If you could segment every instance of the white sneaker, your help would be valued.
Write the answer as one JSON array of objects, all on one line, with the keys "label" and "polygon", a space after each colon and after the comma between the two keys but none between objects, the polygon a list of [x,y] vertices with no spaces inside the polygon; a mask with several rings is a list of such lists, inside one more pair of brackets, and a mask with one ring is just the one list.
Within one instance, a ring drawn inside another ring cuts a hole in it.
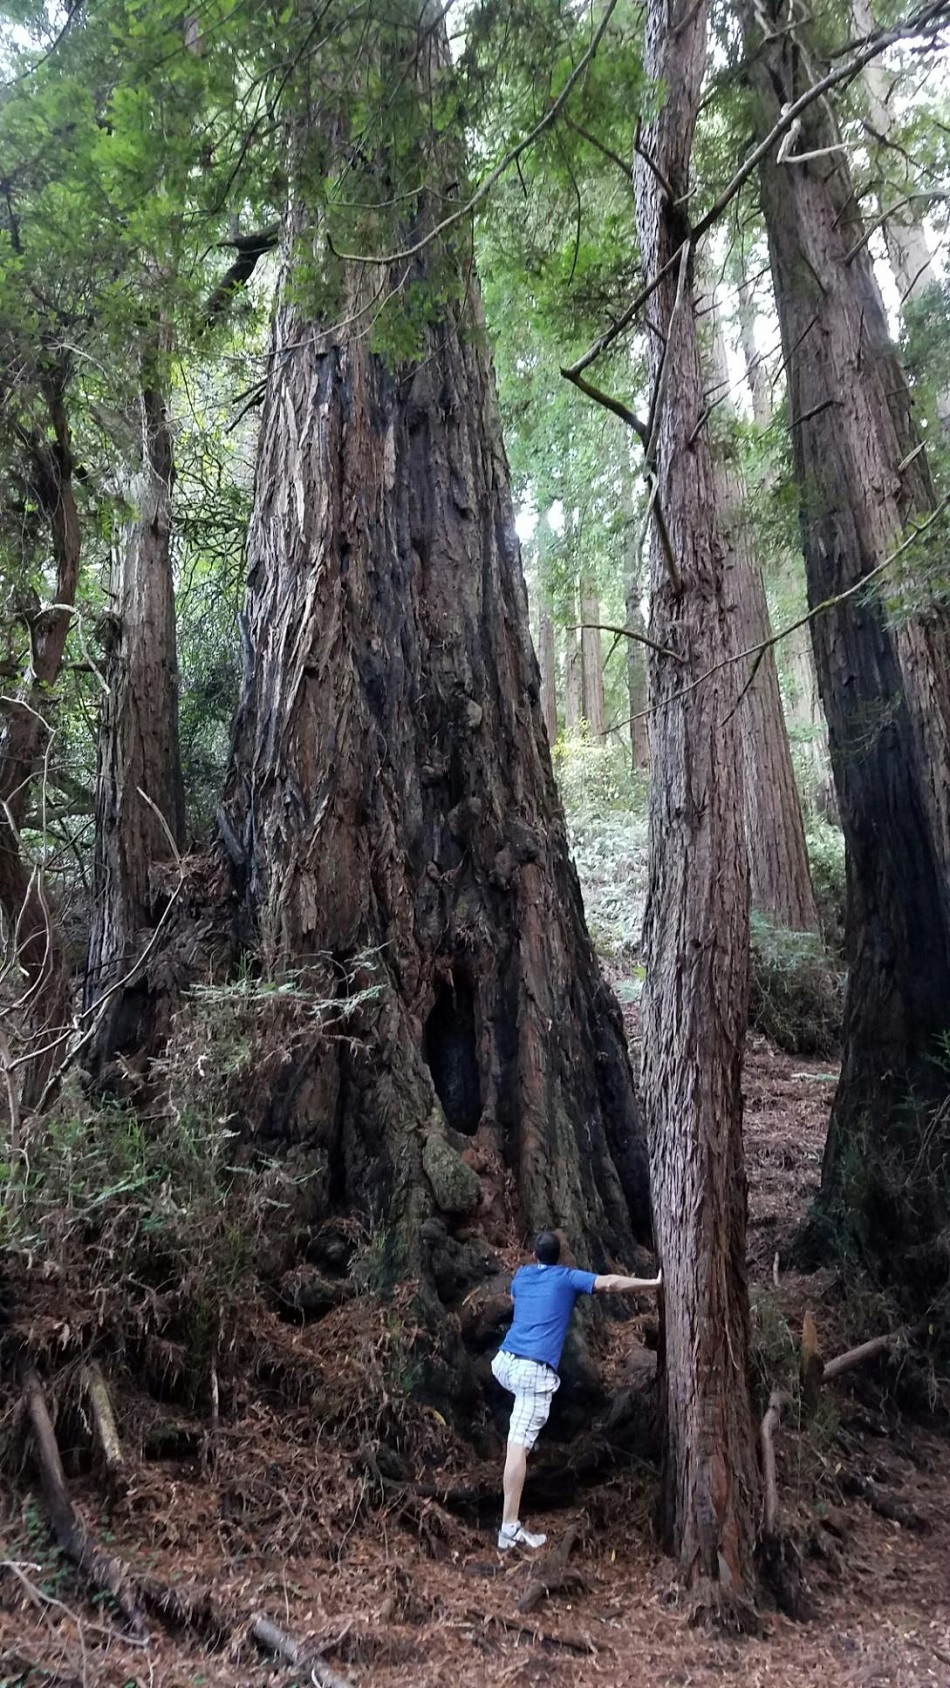
[{"label": "white sneaker", "polygon": [[499,1551],[505,1551],[516,1546],[532,1549],[538,1549],[546,1543],[547,1537],[542,1533],[534,1533],[527,1530],[519,1521],[513,1524],[503,1524],[499,1531],[497,1543]]}]

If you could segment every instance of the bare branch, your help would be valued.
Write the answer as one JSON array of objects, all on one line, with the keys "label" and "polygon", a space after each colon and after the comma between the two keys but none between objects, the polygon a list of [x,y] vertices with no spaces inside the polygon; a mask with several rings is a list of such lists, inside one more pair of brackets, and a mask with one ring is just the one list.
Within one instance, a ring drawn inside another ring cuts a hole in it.
[{"label": "bare branch", "polygon": [[675,652],[655,642],[645,635],[631,629],[610,624],[582,622],[566,629],[570,631],[595,630],[608,632],[638,642],[683,665],[684,659]]}]

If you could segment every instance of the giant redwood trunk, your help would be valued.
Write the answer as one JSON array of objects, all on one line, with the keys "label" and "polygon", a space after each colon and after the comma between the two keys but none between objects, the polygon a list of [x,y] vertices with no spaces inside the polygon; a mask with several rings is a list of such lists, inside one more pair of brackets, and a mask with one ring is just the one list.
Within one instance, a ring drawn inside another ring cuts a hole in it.
[{"label": "giant redwood trunk", "polygon": [[[402,1260],[416,1256],[420,1218],[438,1208],[448,1220],[502,1211],[526,1234],[543,1224],[563,1224],[581,1258],[626,1260],[649,1231],[646,1160],[620,1016],[592,952],[551,768],[490,362],[466,254],[436,243],[414,260],[413,283],[437,304],[410,361],[388,361],[373,352],[361,325],[378,278],[344,268],[337,330],[308,315],[296,277],[318,249],[313,219],[299,191],[284,223],[282,285],[263,412],[249,553],[245,675],[226,798],[230,843],[268,977],[344,1001],[356,987],[377,987],[330,1039],[316,1037],[269,1097],[259,1123],[259,1141],[278,1152],[291,1146],[316,1175],[309,1186],[315,1211],[354,1210],[385,1229]],[[413,70],[425,99],[444,62],[436,28],[418,44],[412,19]],[[448,263],[464,264],[465,285],[444,289]]]},{"label": "giant redwood trunk", "polygon": [[[746,1025],[748,961],[748,872],[742,825],[742,772],[736,715],[737,669],[722,663],[735,649],[725,550],[716,522],[716,482],[704,409],[692,250],[684,272],[677,261],[650,299],[652,376],[663,381],[653,444],[663,530],[653,525],[651,638],[672,655],[651,650],[651,867],[646,928],[647,972],[643,1029],[643,1095],[648,1124],[657,1234],[665,1291],[666,1533],[696,1607],[728,1623],[753,1622],[758,1473],[748,1371],[749,1337],[746,1267],[746,1194],[742,1142],[741,1062]],[[647,21],[647,71],[662,92],[660,113],[644,126],[635,179],[637,218],[644,272],[654,278],[687,242],[692,140],[706,58],[707,12],[702,0],[650,0]]]},{"label": "giant redwood trunk", "polygon": [[156,995],[136,963],[145,953],[167,896],[153,885],[154,868],[172,857],[184,834],[184,805],[179,749],[175,603],[171,556],[173,443],[156,343],[146,354],[141,400],[142,448],[137,514],[114,570],[107,633],[107,674],[109,690],[103,704],[99,731],[92,925],[85,988],[86,1007],[97,1019],[89,1060],[96,1069],[117,1052],[147,1048],[153,1032]]},{"label": "giant redwood trunk", "polygon": [[20,834],[50,742],[52,726],[48,719],[51,692],[60,673],[79,576],[81,537],[73,480],[74,461],[66,405],[68,366],[64,353],[61,362],[48,364],[40,383],[46,410],[46,426],[22,437],[26,454],[25,482],[47,522],[55,575],[49,607],[37,606],[26,618],[30,649],[22,684],[2,704],[3,727],[0,736],[0,901],[7,952],[20,988],[6,1028],[12,1035],[8,1054],[23,1063],[16,1068],[20,1105],[28,1110],[39,1100],[53,1071],[63,1059],[72,1017],[70,972],[58,916],[48,894],[41,863],[30,863]]},{"label": "giant redwood trunk", "polygon": [[[946,1091],[946,1079],[932,1059],[950,1022],[950,647],[946,612],[911,607],[890,618],[884,596],[903,583],[902,560],[864,591],[853,590],[902,546],[911,519],[932,509],[933,495],[903,373],[891,344],[845,157],[840,150],[804,163],[780,163],[773,151],[761,168],[761,187],[788,378],[790,416],[810,602],[814,607],[845,592],[851,595],[814,618],[812,628],[819,684],[829,727],[832,762],[848,857],[847,947],[849,968],[842,1077],[835,1099],[823,1173],[823,1203],[880,1258],[892,1254],[905,1168],[901,1144],[912,1092],[921,1101]],[[812,78],[811,64],[785,30],[760,43],[761,10],[749,8],[747,24],[757,121],[763,135]],[[825,149],[838,141],[826,102],[816,101],[805,113],[793,153]],[[920,552],[907,555],[911,606],[926,598],[926,575],[913,579]],[[917,1215],[921,1229],[946,1221]]]}]

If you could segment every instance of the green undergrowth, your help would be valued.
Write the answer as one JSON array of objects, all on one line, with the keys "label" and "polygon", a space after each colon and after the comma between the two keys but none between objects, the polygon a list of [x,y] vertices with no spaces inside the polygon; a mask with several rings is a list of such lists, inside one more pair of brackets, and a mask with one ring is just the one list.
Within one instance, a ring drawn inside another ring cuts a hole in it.
[{"label": "green undergrowth", "polygon": [[791,931],[754,912],[751,916],[750,1025],[787,1053],[819,1057],[832,1055],[838,1047],[841,1031],[843,978],[833,956],[818,934]]},{"label": "green undergrowth", "polygon": [[806,821],[806,842],[811,880],[817,908],[821,935],[829,954],[839,962],[843,960],[846,889],[845,852],[844,838],[840,827],[811,814]]},{"label": "green undergrowth", "polygon": [[647,887],[648,780],[644,772],[632,770],[629,748],[615,737],[598,746],[582,735],[559,739],[554,751],[555,770],[568,821],[572,852],[582,887],[588,927],[597,953],[628,971],[636,994],[640,942]]}]

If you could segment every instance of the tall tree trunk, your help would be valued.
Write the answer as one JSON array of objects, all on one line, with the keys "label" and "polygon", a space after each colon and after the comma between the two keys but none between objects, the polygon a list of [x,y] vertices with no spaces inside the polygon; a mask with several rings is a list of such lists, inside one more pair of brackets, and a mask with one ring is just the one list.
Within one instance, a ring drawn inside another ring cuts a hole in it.
[{"label": "tall tree trunk", "polygon": [[[648,702],[648,678],[645,645],[631,638],[627,643],[627,689],[630,718],[630,737],[632,765],[634,772],[650,768],[650,748]],[[646,630],[641,604],[641,589],[638,574],[628,573],[626,583],[626,626],[633,632],[645,634]]]},{"label": "tall tree trunk", "polygon": [[0,903],[6,927],[9,954],[25,980],[17,1005],[29,1035],[16,1053],[30,1057],[21,1070],[20,1106],[28,1109],[38,1101],[56,1064],[63,1056],[62,1041],[72,1018],[70,973],[58,917],[49,900],[41,865],[31,866],[24,856],[20,834],[36,774],[48,745],[49,696],[60,672],[79,576],[81,537],[73,483],[73,456],[65,402],[68,368],[65,363],[48,368],[41,382],[48,415],[48,432],[25,437],[29,486],[48,522],[56,576],[51,608],[37,607],[29,616],[30,660],[23,682],[4,710],[5,718],[0,741]]},{"label": "tall tree trunk", "polygon": [[565,628],[564,647],[564,707],[565,731],[569,734],[578,732],[583,715],[582,670],[581,648],[576,621],[576,596],[572,595],[568,622]]},{"label": "tall tree trunk", "polygon": [[145,353],[141,397],[142,459],[137,492],[138,513],[115,565],[111,591],[107,671],[109,691],[103,705],[99,731],[93,914],[85,989],[88,1010],[105,998],[90,1055],[94,1069],[121,1050],[147,1048],[154,1030],[155,996],[146,979],[136,975],[134,965],[158,919],[165,896],[153,885],[153,867],[171,859],[184,834],[184,802],[179,746],[176,623],[171,551],[174,450],[161,366],[164,342]]},{"label": "tall tree trunk", "polygon": [[581,637],[583,689],[583,713],[591,739],[602,744],[605,734],[605,719],[603,665],[600,626],[601,617],[599,597],[596,588],[587,577],[581,581],[580,596],[582,632]]},{"label": "tall tree trunk", "polygon": [[558,736],[557,686],[557,660],[555,626],[550,592],[548,586],[549,571],[548,557],[553,541],[553,535],[547,513],[542,511],[538,519],[536,534],[537,552],[539,618],[538,656],[541,675],[541,709],[550,747],[555,744]]},{"label": "tall tree trunk", "polygon": [[[354,1008],[339,1041],[313,1039],[266,1100],[257,1128],[262,1145],[306,1158],[313,1211],[356,1210],[384,1228],[396,1256],[420,1264],[423,1216],[437,1208],[449,1221],[488,1203],[491,1165],[501,1168],[502,1200],[521,1231],[561,1223],[587,1260],[626,1259],[649,1230],[646,1159],[618,1006],[604,984],[590,945],[547,746],[506,462],[470,254],[436,241],[413,261],[410,291],[438,301],[448,267],[458,265],[465,284],[426,319],[413,360],[386,365],[359,327],[377,284],[362,265],[343,270],[342,328],[330,331],[307,315],[295,263],[314,260],[314,218],[298,193],[284,223],[282,286],[261,427],[254,512],[249,534],[246,669],[225,800],[243,895],[259,926],[262,967],[271,979],[297,973],[306,987],[343,998],[362,983],[378,994]],[[416,77],[421,111],[428,111],[446,54],[442,25],[420,33],[418,10],[407,4],[407,75]],[[442,167],[436,137],[428,137],[424,176],[435,182]],[[424,198],[414,209],[414,237],[428,216]],[[465,1142],[476,1177],[458,1159]]]},{"label": "tall tree trunk", "polygon": [[539,658],[541,693],[541,711],[547,733],[549,746],[554,746],[558,735],[555,628],[551,608],[547,598],[542,597],[539,625]]},{"label": "tall tree trunk", "polygon": [[[818,694],[810,632],[800,627],[784,641],[785,656],[792,676],[792,693],[786,717],[792,729],[801,734],[812,771],[812,784],[819,806],[831,818],[838,819],[830,772],[827,728]],[[772,393],[758,351],[755,335],[755,309],[751,284],[743,274],[739,284],[738,320],[747,381],[752,398],[754,422],[762,429],[772,422]],[[801,562],[800,551],[796,556],[796,572]]]},{"label": "tall tree trunk", "polygon": [[[754,1550],[759,1482],[748,1370],[749,1334],[746,1268],[746,1194],[742,1142],[741,1060],[746,1027],[748,964],[748,871],[742,825],[742,770],[736,718],[737,667],[723,663],[735,650],[722,539],[715,524],[716,481],[706,428],[691,249],[684,276],[675,262],[649,301],[651,374],[663,393],[654,429],[658,501],[669,549],[655,523],[652,552],[652,639],[682,660],[651,651],[653,773],[650,820],[651,864],[646,930],[647,970],[643,1033],[643,1086],[665,1294],[666,1534],[697,1606],[730,1623],[754,1622]],[[653,278],[691,241],[687,219],[692,141],[706,59],[707,9],[703,0],[649,0],[646,69],[661,94],[659,114],[645,123],[635,171],[637,221],[644,272]],[[690,681],[709,671],[710,679],[684,695]]]},{"label": "tall tree trunk", "polygon": [[[842,1077],[835,1098],[823,1172],[822,1201],[884,1261],[895,1243],[887,1202],[888,1183],[900,1180],[897,1120],[913,1089],[922,1097],[947,1090],[933,1059],[938,1039],[950,1024],[950,869],[948,722],[950,718],[950,646],[947,619],[938,609],[890,621],[882,593],[871,585],[813,619],[812,633],[848,859],[847,947],[849,966]],[[850,591],[898,549],[910,517],[933,506],[926,459],[915,433],[909,393],[892,346],[844,154],[838,151],[806,163],[779,164],[773,151],[761,166],[761,186],[789,385],[789,403],[810,603]],[[762,8],[750,4],[746,16],[759,131],[767,134],[782,106],[811,84],[812,73],[795,38],[783,29],[762,43]],[[815,101],[804,114],[796,151],[811,152],[838,144],[827,102]],[[778,30],[777,12],[770,0],[765,12]],[[880,584],[893,589],[896,570]]]},{"label": "tall tree trunk", "polygon": [[[794,931],[817,931],[818,917],[812,888],[801,809],[787,733],[774,652],[771,647],[747,664],[738,711],[744,771],[744,810],[752,906],[778,924]],[[728,362],[721,316],[713,293],[705,294],[707,368],[711,380],[710,403],[717,404],[719,433],[715,455],[718,512],[731,566],[736,607],[736,637],[741,650],[764,644],[772,632],[764,585],[747,518],[747,493],[734,435],[735,412],[729,398]]]},{"label": "tall tree trunk", "polygon": [[[635,633],[646,634],[646,629],[642,607],[646,587],[645,566],[640,539],[640,524],[634,493],[633,467],[626,453],[622,462],[621,494],[625,527],[625,626]],[[627,639],[626,644],[627,687],[632,768],[635,772],[650,768],[650,744],[649,733],[647,647],[637,640]]]},{"label": "tall tree trunk", "polygon": [[738,291],[738,316],[742,348],[747,380],[752,399],[754,421],[760,427],[768,427],[772,416],[772,404],[768,379],[760,357],[755,334],[756,313],[752,288],[749,282],[743,277],[740,281]]}]

